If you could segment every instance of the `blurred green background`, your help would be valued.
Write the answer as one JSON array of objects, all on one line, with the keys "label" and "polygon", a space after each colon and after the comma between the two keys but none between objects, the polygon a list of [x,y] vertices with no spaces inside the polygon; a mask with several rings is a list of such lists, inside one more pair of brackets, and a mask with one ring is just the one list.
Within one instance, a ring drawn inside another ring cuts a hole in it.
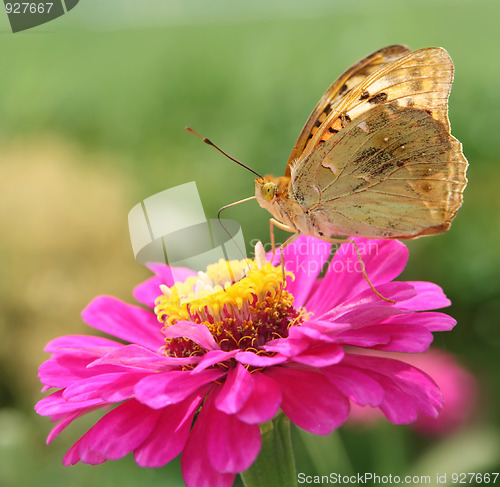
[{"label": "blurred green background", "polygon": [[[380,423],[371,428],[344,427],[336,434],[311,445],[310,438],[295,434],[298,470],[306,473],[369,472],[400,474],[443,471],[500,472],[500,195],[499,78],[499,0],[343,1],[311,0],[235,2],[192,0],[111,1],[83,0],[74,10],[49,24],[13,35],[4,12],[0,12],[0,330],[0,486],[134,486],[142,482],[151,487],[182,485],[178,461],[160,470],[139,469],[130,457],[98,466],[61,467],[61,458],[69,446],[93,423],[95,416],[73,425],[48,448],[43,444],[51,424],[33,413],[33,404],[41,397],[36,376],[38,365],[48,357],[41,351],[48,340],[62,334],[93,333],[80,322],[79,311],[97,294],[112,294],[131,302],[131,289],[149,273],[134,261],[128,234],[127,213],[138,201],[165,189],[195,179],[207,216],[213,218],[221,206],[253,194],[253,176],[183,131],[188,124],[261,173],[282,174],[289,154],[302,125],[326,87],[353,62],[388,44],[403,43],[414,49],[431,46],[445,46],[455,62],[456,74],[449,107],[453,133],[462,143],[470,165],[464,203],[449,233],[408,243],[411,258],[403,279],[437,281],[454,303],[448,312],[460,322],[454,332],[438,335],[434,343],[450,353],[476,376],[479,388],[477,408],[467,425],[450,437],[421,437],[407,428]],[[268,241],[268,214],[253,202],[229,210],[225,216],[241,222],[247,242],[257,238]]]}]

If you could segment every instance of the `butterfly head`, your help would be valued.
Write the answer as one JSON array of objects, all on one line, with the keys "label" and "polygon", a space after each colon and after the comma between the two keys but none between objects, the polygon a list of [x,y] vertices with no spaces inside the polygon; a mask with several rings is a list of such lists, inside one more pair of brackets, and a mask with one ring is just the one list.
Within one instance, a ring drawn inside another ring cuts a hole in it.
[{"label": "butterfly head", "polygon": [[268,175],[265,176],[255,178],[255,195],[259,205],[274,214],[272,208],[280,201],[288,197],[289,177],[282,177],[278,178]]}]

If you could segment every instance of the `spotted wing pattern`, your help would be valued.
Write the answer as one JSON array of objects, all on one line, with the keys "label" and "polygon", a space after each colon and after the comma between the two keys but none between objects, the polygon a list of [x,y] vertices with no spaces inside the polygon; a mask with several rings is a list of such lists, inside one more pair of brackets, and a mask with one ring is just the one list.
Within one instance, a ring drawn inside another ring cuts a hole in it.
[{"label": "spotted wing pattern", "polygon": [[[351,106],[351,113],[359,114],[340,131],[334,134],[291,170],[291,194],[321,227],[321,233],[328,235],[358,235],[370,238],[414,238],[421,235],[437,234],[446,231],[462,202],[462,193],[467,181],[465,175],[467,162],[462,153],[461,144],[449,133],[446,114],[441,107],[449,90],[438,96],[432,90],[430,111],[417,109],[408,102],[410,95],[391,98],[404,101],[403,105],[392,103],[372,104],[369,110]],[[377,90],[372,83],[370,97],[389,90],[382,84]]]},{"label": "spotted wing pattern", "polygon": [[[295,144],[289,159],[285,175],[290,176],[290,165],[295,161],[301,158],[306,147],[314,135],[325,121],[328,116],[343,99],[346,96],[351,92],[359,92],[358,88],[369,76],[378,71],[388,64],[402,57],[410,52],[409,48],[399,45],[392,45],[379,50],[368,56],[352,66],[337,79],[326,91],[314,109],[304,126]],[[323,133],[327,127],[322,127]]]},{"label": "spotted wing pattern", "polygon": [[341,130],[358,117],[378,106],[390,105],[394,107],[419,109],[426,112],[433,118],[443,124],[449,132],[448,110],[447,103],[453,79],[453,63],[447,52],[441,48],[427,48],[409,53],[377,70],[338,101],[335,107],[311,137],[298,161],[303,160],[306,156]]}]

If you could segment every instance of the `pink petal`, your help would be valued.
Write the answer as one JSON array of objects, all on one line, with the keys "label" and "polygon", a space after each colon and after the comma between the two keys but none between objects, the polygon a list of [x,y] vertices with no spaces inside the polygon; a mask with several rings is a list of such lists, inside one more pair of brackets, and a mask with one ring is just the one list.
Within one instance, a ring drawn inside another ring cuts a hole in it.
[{"label": "pink petal", "polygon": [[160,284],[164,284],[159,277],[155,276],[149,278],[142,283],[136,286],[133,290],[133,297],[140,303],[145,304],[149,309],[154,309],[155,305],[155,300],[163,293],[160,289]]},{"label": "pink petal", "polygon": [[88,357],[92,359],[98,357],[102,356],[114,350],[123,346],[121,343],[102,337],[82,335],[69,335],[65,336],[59,337],[49,342],[43,350],[47,352],[52,353],[56,356],[76,353],[81,357]]},{"label": "pink petal", "polygon": [[457,324],[456,320],[446,314],[437,312],[420,312],[418,313],[414,313],[401,315],[388,318],[385,322],[392,324],[409,324],[422,326],[426,327],[429,331],[449,331]]},{"label": "pink petal", "polygon": [[42,364],[39,369],[39,377],[41,382],[51,387],[65,388],[69,386],[75,382],[88,377],[91,377],[100,373],[112,372],[117,371],[112,367],[103,366],[97,369],[91,369],[87,368],[90,359],[86,357],[81,358],[76,353],[72,356],[65,356],[54,359],[50,359]]},{"label": "pink petal", "polygon": [[144,371],[164,371],[169,370],[174,366],[181,366],[195,363],[200,359],[197,357],[188,357],[184,358],[168,357],[161,353],[152,351],[138,345],[128,345],[109,353],[103,357],[89,364],[89,367],[94,367],[98,365],[113,365],[121,368],[139,372]]},{"label": "pink petal", "polygon": [[236,415],[239,419],[249,424],[255,424],[267,422],[273,418],[278,411],[282,400],[281,392],[278,385],[274,380],[259,372],[255,372],[251,374],[253,384],[252,393],[243,407]]},{"label": "pink petal", "polygon": [[72,335],[74,336],[66,336],[53,340],[47,345],[46,350],[52,353],[52,357],[41,365],[39,369],[39,377],[41,382],[51,387],[66,387],[81,379],[95,375],[96,373],[113,372],[112,368],[106,367],[101,367],[98,372],[87,369],[88,364],[92,361],[111,351],[121,348],[123,345],[113,341],[98,337]]},{"label": "pink petal", "polygon": [[205,350],[220,350],[220,346],[215,341],[212,335],[206,325],[193,323],[188,321],[179,321],[163,330],[164,337],[173,338],[183,337],[193,341]]},{"label": "pink petal", "polygon": [[102,418],[89,430],[88,443],[89,450],[100,455],[108,459],[115,460],[123,457],[143,443],[153,430],[162,412],[150,408],[132,399],[123,403],[107,414]]},{"label": "pink petal", "polygon": [[215,405],[218,410],[227,414],[235,414],[243,407],[251,393],[253,388],[253,381],[250,373],[239,363],[236,368],[230,369],[227,375],[225,383],[222,386],[222,388],[215,401]]},{"label": "pink petal", "polygon": [[135,287],[133,295],[136,300],[144,304],[153,310],[155,306],[155,301],[162,293],[160,289],[160,284],[164,284],[170,287],[176,282],[184,282],[188,277],[197,275],[196,271],[186,268],[171,268],[170,266],[162,264],[149,264],[148,266],[156,275]]},{"label": "pink petal", "polygon": [[177,282],[183,282],[189,277],[197,275],[197,272],[189,268],[185,267],[173,267],[160,263],[149,263],[147,266],[156,276],[160,278],[162,284],[164,284],[170,287]]},{"label": "pink petal", "polygon": [[263,348],[268,352],[272,352],[280,354],[286,357],[292,357],[297,355],[307,350],[309,344],[307,340],[303,338],[305,337],[297,334],[293,336],[298,336],[298,338],[292,338],[290,337],[282,339],[277,339],[267,343]]},{"label": "pink petal", "polygon": [[239,350],[233,350],[229,352],[225,352],[221,350],[211,350],[204,355],[193,370],[193,373],[198,373],[203,370],[216,364],[218,364],[228,360],[232,358],[237,354],[238,354]]},{"label": "pink petal", "polygon": [[[287,278],[287,290],[293,294],[294,298],[294,306],[298,308],[304,305],[319,274],[329,257],[331,248],[331,244],[316,238],[300,236],[296,241],[289,245],[284,250],[284,255],[285,269],[292,272],[295,276],[295,280]],[[280,250],[277,249],[273,260],[273,264],[279,264],[281,259]],[[270,254],[268,254],[268,260],[270,260]]]},{"label": "pink petal", "polygon": [[83,310],[82,315],[83,320],[91,326],[104,332],[117,337],[131,343],[141,345],[151,350],[156,351],[164,344],[164,338],[161,332],[161,326],[153,312],[133,305],[127,304],[111,296],[101,296],[96,298]]},{"label": "pink petal", "polygon": [[47,437],[46,444],[49,445],[63,430],[77,418],[89,412],[89,410],[78,410],[80,411],[75,411],[69,414],[64,418],[57,423],[52,429]]},{"label": "pink petal", "polygon": [[[346,323],[331,322],[327,320],[320,320],[315,319],[304,322],[300,328],[302,333],[306,333],[313,338],[315,336],[310,334],[311,329],[316,331],[319,333],[316,338],[328,341],[329,337],[335,337],[335,335],[352,327],[350,324]],[[290,330],[290,334],[295,328],[295,327]]]},{"label": "pink petal", "polygon": [[326,315],[331,319],[344,324],[348,323],[354,328],[366,327],[386,320],[391,317],[400,315],[406,313],[390,305],[360,305],[347,310],[337,309],[334,314],[333,312]]},{"label": "pink petal", "polygon": [[433,380],[426,374],[420,370],[406,363],[393,359],[364,355],[355,355],[347,354],[344,360],[344,364],[360,369],[378,382],[384,389],[385,398],[380,408],[392,423],[399,424],[411,422],[416,419],[418,411],[432,417],[436,417],[443,402],[441,393]]},{"label": "pink petal", "polygon": [[[309,321],[302,324],[302,326],[293,326],[289,331],[289,337],[285,339],[279,339],[271,341],[266,345],[266,350],[270,350],[267,347],[272,347],[276,344],[283,348],[286,353],[291,353],[282,345],[288,340],[292,341],[302,345],[296,347],[297,349],[297,355],[303,352],[307,353],[307,349],[316,344],[324,344],[335,343],[336,339],[335,335],[338,330],[345,329],[351,329],[350,325],[345,325],[338,327],[331,325],[336,325],[329,322],[313,322]],[[331,336],[322,332],[324,331],[331,334]]]},{"label": "pink petal", "polygon": [[234,474],[222,473],[216,470],[212,464],[209,457],[209,435],[214,426],[212,413],[216,410],[213,404],[214,394],[210,393],[207,398],[194,425],[190,435],[182,453],[181,462],[183,477],[187,487],[232,487],[234,479]]},{"label": "pink petal", "polygon": [[292,358],[295,362],[311,366],[320,368],[335,364],[341,361],[344,355],[344,352],[342,347],[336,344],[322,344],[310,347],[304,352]]},{"label": "pink petal", "polygon": [[174,405],[169,406],[163,409],[151,435],[137,448],[134,451],[134,458],[139,466],[152,468],[161,467],[168,463],[179,454],[180,454],[187,440],[191,427],[194,416],[207,390],[200,394],[191,396],[184,401]]},{"label": "pink petal", "polygon": [[[340,246],[329,265],[325,276],[313,295],[306,304],[306,308],[319,316],[370,287],[362,273],[362,267],[360,263],[353,244],[347,243]],[[374,286],[391,281],[401,273],[405,266],[408,258],[408,250],[403,244],[395,240],[376,240],[356,239],[368,277]]]},{"label": "pink petal", "polygon": [[322,369],[322,371],[325,375],[333,384],[337,386],[339,390],[351,400],[360,405],[365,405],[376,406],[380,405],[384,398],[384,391],[377,381],[373,379],[368,375],[358,370],[344,366],[340,364],[334,366]]},{"label": "pink petal", "polygon": [[390,343],[391,339],[390,334],[384,332],[382,327],[370,326],[359,329],[350,330],[337,336],[337,343],[344,345],[367,348],[371,348],[378,345]]},{"label": "pink petal", "polygon": [[205,385],[215,381],[227,373],[225,371],[216,369],[209,369],[195,374],[191,371],[172,371],[150,375],[135,385],[135,392],[137,400],[150,407],[156,409],[162,408],[182,401]]},{"label": "pink petal", "polygon": [[413,353],[426,351],[433,339],[432,333],[422,326],[391,324],[384,324],[352,330],[337,335],[337,340],[339,344],[370,348],[380,350],[407,352]]},{"label": "pink petal", "polygon": [[246,351],[244,352],[239,352],[235,357],[238,362],[244,365],[248,365],[256,367],[268,367],[282,363],[286,362],[288,360],[287,357],[280,355],[276,355],[271,357],[263,355],[258,355],[253,352]]},{"label": "pink petal", "polygon": [[323,375],[310,371],[281,367],[275,367],[266,371],[265,374],[274,379],[280,387],[283,397],[281,408],[286,415],[298,426],[312,433],[324,435],[329,434],[346,420],[349,410],[349,403],[347,398],[332,384]]},{"label": "pink petal", "polygon": [[384,400],[380,406],[380,410],[384,413],[388,420],[395,424],[408,424],[414,422],[418,417],[418,410],[416,405],[412,398],[403,392],[396,384],[386,377],[372,373],[372,376],[379,381],[384,390]]},{"label": "pink petal", "polygon": [[134,392],[134,387],[137,382],[145,377],[145,373],[115,373],[103,374],[76,382],[63,391],[63,398],[68,401],[73,402],[87,401],[94,399],[101,399],[107,402],[120,402],[133,396]]},{"label": "pink petal", "polygon": [[92,408],[96,406],[100,406],[104,404],[103,400],[99,398],[86,401],[82,401],[78,403],[67,402],[62,396],[62,389],[40,400],[35,406],[35,411],[42,416],[51,416],[64,414],[88,408]]},{"label": "pink petal", "polygon": [[[293,357],[303,354],[309,355],[308,351],[311,347],[319,345],[324,345],[335,342],[335,337],[331,337],[323,331],[335,333],[339,330],[347,328],[350,329],[350,325],[338,327],[329,322],[307,322],[300,326],[292,326],[289,330],[289,336],[286,338],[272,340],[263,346],[264,350],[281,354],[287,357]],[[334,346],[328,349],[337,352]]]},{"label": "pink petal", "polygon": [[410,299],[416,296],[417,292],[412,285],[406,282],[393,281],[376,285],[376,290],[387,299],[396,301],[396,305],[385,301],[370,288],[364,290],[342,303],[341,308],[354,307],[361,305],[366,305],[370,304],[375,305],[398,306],[398,302]]},{"label": "pink petal", "polygon": [[374,325],[385,321],[393,316],[398,316],[406,312],[392,306],[383,304],[381,305],[376,305],[371,304],[367,305],[361,305],[353,307],[346,311],[339,308],[331,319],[339,322],[343,324],[350,324],[352,328],[359,328]]},{"label": "pink petal", "polygon": [[249,424],[241,421],[234,415],[228,415],[221,412],[213,407],[210,416],[212,424],[217,426],[210,429],[208,435],[208,455],[213,466],[217,471],[227,473],[238,473],[249,468],[257,457],[261,447],[261,438],[260,429],[258,425]]},{"label": "pink petal", "polygon": [[[295,339],[306,343],[309,341],[318,341],[328,343],[334,342],[335,339],[328,336],[320,332],[321,327],[313,326],[312,322],[309,321],[302,324],[302,326],[294,326],[289,329],[289,334],[288,339]],[[267,343],[272,346],[275,343],[280,343],[280,340],[284,341],[287,339],[280,339],[273,341]],[[329,322],[325,322],[329,325],[332,324]]]},{"label": "pink petal", "polygon": [[365,368],[385,375],[393,380],[404,391],[415,398],[421,410],[429,415],[436,415],[442,404],[442,396],[434,381],[425,373],[417,368],[407,363],[401,361],[388,358],[365,355],[346,355],[347,360]]},{"label": "pink petal", "polygon": [[445,295],[441,287],[433,283],[427,282],[414,281],[409,283],[414,287],[418,294],[413,298],[407,300],[400,303],[400,306],[405,309],[416,311],[437,309],[450,306],[451,302]]},{"label": "pink petal", "polygon": [[90,435],[90,431],[89,431],[81,437],[68,451],[63,458],[63,465],[67,466],[74,465],[80,461],[93,465],[97,465],[103,463],[108,459],[103,456],[99,454],[90,451],[88,444],[88,439]]}]

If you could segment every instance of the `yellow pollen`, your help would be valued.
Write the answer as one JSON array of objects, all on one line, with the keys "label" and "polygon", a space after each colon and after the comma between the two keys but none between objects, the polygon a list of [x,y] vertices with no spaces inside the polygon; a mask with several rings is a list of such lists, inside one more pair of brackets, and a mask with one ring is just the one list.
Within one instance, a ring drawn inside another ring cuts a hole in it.
[{"label": "yellow pollen", "polygon": [[[293,295],[286,290],[283,283],[283,273],[280,266],[274,267],[258,255],[255,260],[225,261],[221,259],[218,263],[208,266],[206,272],[187,278],[184,282],[175,284],[171,287],[161,286],[162,293],[155,301],[155,312],[159,320],[166,328],[180,321],[185,320],[206,325],[221,348],[256,349],[269,339],[279,337],[286,333],[290,324],[300,324],[303,320],[304,310],[297,311],[293,307]],[[179,347],[172,353],[185,355],[204,352],[193,344],[180,352]],[[169,345],[174,339],[167,339],[166,354]],[[291,272],[285,273],[294,278]]]},{"label": "yellow pollen", "polygon": [[[187,320],[192,314],[203,314],[216,320],[218,316],[224,308],[234,311],[242,309],[257,297],[257,301],[263,301],[266,296],[275,297],[280,291],[282,284],[282,274],[281,267],[273,267],[268,261],[260,268],[256,263],[250,260],[234,261],[227,262],[221,259],[217,264],[213,264],[208,267],[205,275],[212,279],[216,284],[195,290],[197,282],[201,282],[199,277],[192,276],[182,283],[176,283],[172,287],[162,286],[163,294],[156,299],[154,309],[159,321],[164,323],[168,326],[180,320]],[[235,274],[241,274],[246,270],[246,276],[232,284],[228,281],[226,286],[222,287],[218,282],[224,281],[229,277],[228,264]],[[291,305],[294,299],[288,292],[286,298],[292,298]],[[290,271],[286,274],[294,277]]]}]

